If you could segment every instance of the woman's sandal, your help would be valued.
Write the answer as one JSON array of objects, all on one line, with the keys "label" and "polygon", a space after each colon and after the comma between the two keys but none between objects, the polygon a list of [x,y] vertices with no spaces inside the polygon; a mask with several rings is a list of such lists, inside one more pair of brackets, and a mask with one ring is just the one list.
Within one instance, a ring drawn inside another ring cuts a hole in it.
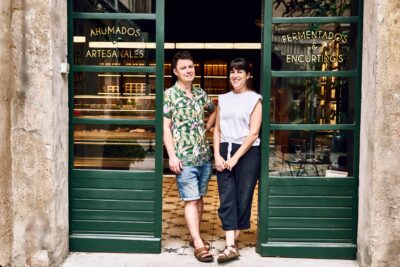
[{"label": "woman's sandal", "polygon": [[210,251],[204,246],[204,247],[199,248],[194,250],[194,255],[198,261],[199,260],[201,262],[211,262],[215,259],[214,258]]},{"label": "woman's sandal", "polygon": [[[204,246],[208,249],[206,250],[210,250],[211,246],[209,242],[208,242],[203,239],[202,239]],[[189,241],[189,246],[195,248],[194,243],[194,241],[192,240]]]},{"label": "woman's sandal", "polygon": [[223,252],[218,254],[218,258],[217,259],[218,263],[221,263],[233,260],[238,258],[240,255],[235,245],[230,245],[232,246],[226,246]]}]

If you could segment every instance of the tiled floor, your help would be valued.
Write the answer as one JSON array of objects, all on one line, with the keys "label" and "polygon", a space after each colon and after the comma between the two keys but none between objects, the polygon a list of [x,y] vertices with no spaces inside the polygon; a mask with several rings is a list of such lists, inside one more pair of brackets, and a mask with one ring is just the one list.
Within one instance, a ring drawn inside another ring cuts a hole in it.
[{"label": "tiled floor", "polygon": [[[187,229],[184,217],[184,202],[180,201],[176,185],[174,176],[164,176],[163,193],[163,223],[162,246],[162,252],[180,255],[193,255],[193,249],[188,245],[189,239],[189,233]],[[217,213],[219,205],[218,189],[216,180],[216,176],[212,176],[209,186],[207,195],[204,199],[204,210],[201,225],[201,234],[204,239],[210,243],[212,248],[215,252],[224,248],[225,244],[224,239],[224,233],[220,225],[220,220]],[[253,199],[251,222],[251,228],[241,232],[238,243],[239,249],[248,248],[255,248],[256,240],[257,218],[257,187]]]}]

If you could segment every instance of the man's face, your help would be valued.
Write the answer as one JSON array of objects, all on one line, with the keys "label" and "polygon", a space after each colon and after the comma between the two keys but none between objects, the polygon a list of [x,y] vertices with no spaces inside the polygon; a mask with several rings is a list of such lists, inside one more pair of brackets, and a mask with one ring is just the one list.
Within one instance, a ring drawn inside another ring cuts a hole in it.
[{"label": "man's face", "polygon": [[195,70],[194,65],[192,60],[186,59],[179,59],[177,62],[176,68],[173,70],[175,75],[177,76],[178,81],[185,82],[185,83],[189,82],[193,82],[193,81],[195,77]]}]

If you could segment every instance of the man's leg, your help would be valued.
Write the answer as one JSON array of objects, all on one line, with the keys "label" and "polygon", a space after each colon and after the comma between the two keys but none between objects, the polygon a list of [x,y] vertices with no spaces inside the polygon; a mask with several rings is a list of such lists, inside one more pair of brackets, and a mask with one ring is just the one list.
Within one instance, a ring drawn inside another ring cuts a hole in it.
[{"label": "man's leg", "polygon": [[202,197],[198,200],[197,207],[198,214],[199,224],[199,232],[201,228],[202,227],[200,227],[202,219],[203,210],[204,208],[204,204],[203,197]]},{"label": "man's leg", "polygon": [[205,247],[204,246],[203,242],[200,236],[200,227],[199,229],[200,221],[199,212],[198,208],[200,200],[192,200],[190,201],[185,201],[185,217],[186,221],[189,231],[190,234],[194,243],[195,248]]}]

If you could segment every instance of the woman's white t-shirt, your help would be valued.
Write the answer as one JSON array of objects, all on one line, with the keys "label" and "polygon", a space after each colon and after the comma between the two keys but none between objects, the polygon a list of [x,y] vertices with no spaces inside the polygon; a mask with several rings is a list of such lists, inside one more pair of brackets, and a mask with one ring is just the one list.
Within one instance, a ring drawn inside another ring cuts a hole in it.
[{"label": "woman's white t-shirt", "polygon": [[[261,95],[258,94],[253,91],[247,91],[239,94],[232,91],[218,96],[218,101],[220,121],[221,139],[221,143],[225,142],[229,144],[228,149],[228,158],[230,155],[232,143],[239,144],[243,143],[250,132],[250,117],[258,101],[262,99]],[[260,140],[258,137],[252,146],[260,146]]]}]

